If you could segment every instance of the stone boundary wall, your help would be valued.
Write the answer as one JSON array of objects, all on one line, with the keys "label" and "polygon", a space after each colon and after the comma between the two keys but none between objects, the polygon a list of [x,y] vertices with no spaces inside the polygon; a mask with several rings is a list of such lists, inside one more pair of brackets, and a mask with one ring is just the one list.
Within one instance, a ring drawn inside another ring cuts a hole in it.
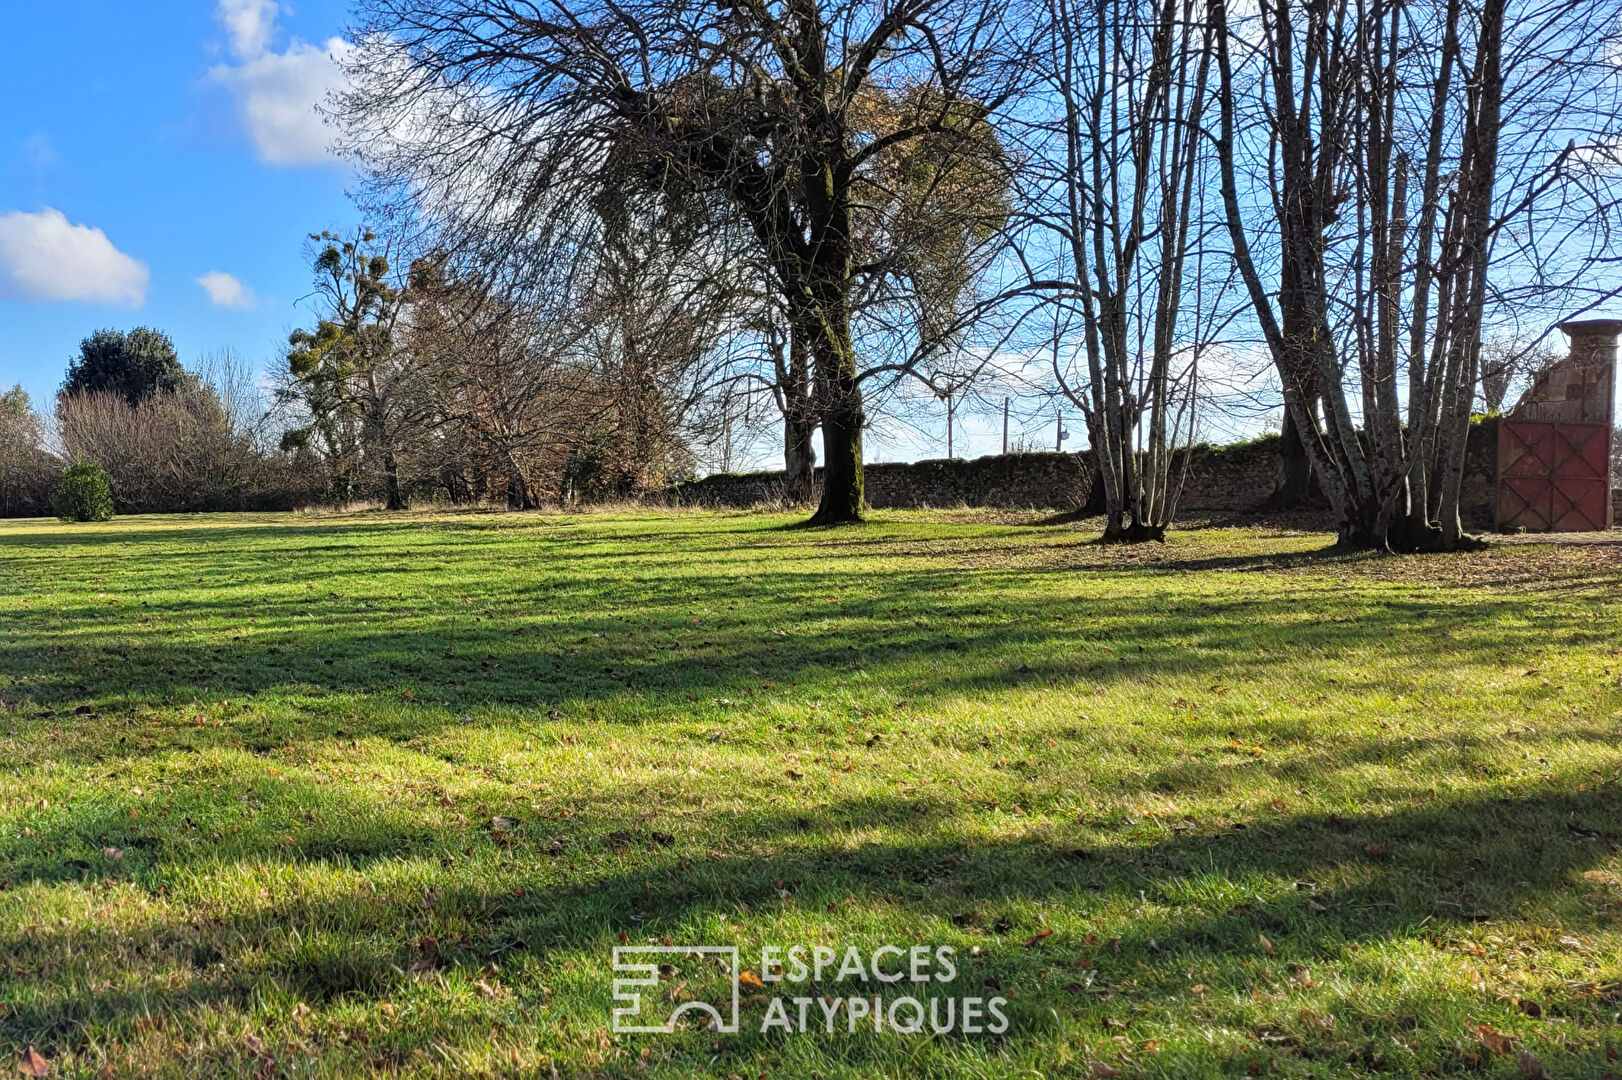
[{"label": "stone boundary wall", "polygon": [[877,463],[864,469],[868,503],[875,508],[959,507],[1080,509],[1087,504],[1094,485],[1096,469],[1090,455],[1055,451],[986,456],[974,459],[941,459],[910,463]]},{"label": "stone boundary wall", "polygon": [[[870,463],[864,469],[867,504],[875,509],[973,506],[1003,508],[1078,509],[1085,505],[1094,485],[1095,471],[1087,454],[1039,452],[989,456],[973,459],[940,459],[909,463]],[[668,494],[681,505],[741,507],[786,505],[788,486],[784,472],[759,472],[744,474],[718,474],[675,486]],[[818,468],[815,479],[819,485],[822,471]]]},{"label": "stone boundary wall", "polygon": [[1177,506],[1178,512],[1256,512],[1262,510],[1272,496],[1281,476],[1280,436],[1271,435],[1247,442],[1222,446],[1195,446],[1185,479],[1181,459],[1174,467],[1171,478],[1174,485],[1182,484]]},{"label": "stone boundary wall", "polygon": [[[866,496],[871,508],[977,507],[1102,512],[1102,493],[1090,451],[1075,453],[1037,452],[909,463],[876,463],[865,466]],[[1244,443],[1196,447],[1178,506],[1180,513],[1258,512],[1266,508],[1281,475],[1280,436],[1271,435]],[[678,485],[668,492],[669,500],[680,505],[727,507],[786,506],[788,485],[782,471],[746,474],[719,474]],[[1485,418],[1471,427],[1461,502],[1466,524],[1481,530],[1493,525],[1496,473],[1497,419]]]}]

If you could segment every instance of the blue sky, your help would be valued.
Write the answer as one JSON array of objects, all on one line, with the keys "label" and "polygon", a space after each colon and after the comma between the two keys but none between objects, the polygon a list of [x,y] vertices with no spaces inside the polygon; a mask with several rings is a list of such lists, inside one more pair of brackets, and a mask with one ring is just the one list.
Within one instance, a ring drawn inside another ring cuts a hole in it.
[{"label": "blue sky", "polygon": [[48,3],[6,5],[7,59],[0,73],[0,219],[0,387],[20,382],[39,404],[48,404],[79,341],[99,327],[155,326],[171,334],[188,365],[204,353],[230,346],[262,367],[270,364],[288,330],[305,319],[296,302],[308,291],[310,274],[301,254],[306,233],[355,222],[349,173],[324,154],[329,137],[310,107],[334,78],[331,49],[341,47],[345,0],[138,0],[52,0]]}]

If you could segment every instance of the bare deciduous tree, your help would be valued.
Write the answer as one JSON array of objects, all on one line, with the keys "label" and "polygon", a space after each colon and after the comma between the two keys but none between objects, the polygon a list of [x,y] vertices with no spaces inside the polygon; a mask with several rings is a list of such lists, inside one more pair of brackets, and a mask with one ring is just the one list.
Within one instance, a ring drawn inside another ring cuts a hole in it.
[{"label": "bare deciduous tree", "polygon": [[[374,169],[382,186],[407,189],[423,214],[448,222],[446,233],[532,243],[536,235],[568,236],[571,218],[625,174],[607,166],[615,154],[641,161],[646,189],[685,188],[747,225],[772,275],[792,329],[813,360],[827,468],[816,523],[855,521],[862,511],[862,387],[852,332],[854,293],[873,268],[863,263],[859,220],[863,207],[885,201],[884,163],[910,144],[929,139],[940,177],[971,156],[952,149],[983,142],[986,118],[1011,92],[1022,65],[1008,63],[1002,7],[977,0],[796,0],[692,5],[674,0],[569,3],[520,0],[363,0],[358,49],[349,67],[354,88],[339,102],[347,149]],[[885,94],[883,110],[872,107],[875,92]]]},{"label": "bare deciduous tree", "polygon": [[696,209],[621,195],[599,207],[603,226],[590,257],[590,273],[584,297],[584,363],[600,388],[601,409],[591,425],[599,443],[594,484],[598,494],[625,497],[660,489],[692,468],[686,440],[703,437],[712,412],[702,406],[726,375],[725,337],[733,330],[741,304],[736,271],[725,231],[712,229]]},{"label": "bare deciduous tree", "polygon": [[[1219,129],[1216,137],[1231,250],[1283,387],[1287,418],[1332,506],[1343,543],[1402,549],[1457,546],[1462,539],[1458,508],[1467,430],[1480,375],[1482,327],[1517,304],[1565,296],[1606,251],[1602,244],[1581,253],[1579,234],[1606,230],[1616,207],[1619,69],[1614,60],[1620,18],[1614,0],[1543,0],[1511,11],[1504,0],[1259,0],[1251,14],[1236,18],[1224,0],[1210,0],[1218,66]],[[1524,257],[1541,246],[1568,259],[1573,272],[1558,281]]]},{"label": "bare deciduous tree", "polygon": [[504,501],[512,509],[534,509],[562,489],[564,464],[598,398],[594,382],[579,360],[584,328],[578,316],[580,289],[570,278],[557,279],[542,293],[517,295],[491,289],[486,282],[461,274],[440,257],[418,259],[411,272],[410,309],[398,345],[421,370],[421,385],[431,397],[435,425],[431,469],[452,502]]},{"label": "bare deciduous tree", "polygon": [[1220,326],[1221,290],[1200,291],[1206,285],[1197,248],[1212,160],[1201,134],[1209,99],[1211,32],[1195,0],[1047,0],[1047,42],[1040,59],[1046,110],[1024,126],[1032,153],[1025,173],[1021,247],[1029,289],[1041,302],[1029,325],[1047,327],[1052,373],[1060,391],[1084,412],[1107,506],[1105,540],[1161,539],[1174,514],[1186,454],[1175,452],[1193,441],[1199,356]]},{"label": "bare deciduous tree", "polygon": [[62,465],[44,448],[45,426],[34,410],[28,394],[18,385],[0,394],[0,517],[42,514],[48,511],[52,484]]}]

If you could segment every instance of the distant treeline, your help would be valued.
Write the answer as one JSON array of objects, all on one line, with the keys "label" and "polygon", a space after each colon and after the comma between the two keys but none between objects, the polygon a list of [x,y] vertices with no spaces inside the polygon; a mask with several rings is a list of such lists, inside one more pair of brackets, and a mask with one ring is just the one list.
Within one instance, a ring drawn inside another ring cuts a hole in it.
[{"label": "distant treeline", "polygon": [[277,446],[274,417],[252,371],[229,353],[206,359],[192,372],[182,367],[167,336],[142,327],[128,333],[101,331],[85,340],[49,415],[38,409],[19,385],[0,395],[0,517],[47,515],[64,468],[75,460],[92,460],[107,471],[116,509],[122,513],[292,509],[318,500],[324,483],[314,462]]},{"label": "distant treeline", "polygon": [[[101,330],[83,341],[51,406],[33,401],[19,385],[0,395],[0,517],[49,515],[62,472],[75,461],[93,461],[107,473],[116,513],[288,510],[317,505],[503,504],[511,507],[635,497],[693,475],[693,461],[676,427],[694,410],[643,365],[619,378],[605,360],[595,366],[514,344],[514,320],[472,308],[485,319],[467,319],[464,304],[448,316],[450,290],[422,284],[412,293],[383,284],[389,263],[360,244],[323,234],[315,247],[317,278],[335,259],[364,260],[364,270],[335,273],[316,328],[294,333],[282,366],[267,380],[229,351],[207,357],[188,371],[167,335],[153,329]],[[396,330],[397,313],[409,306],[411,318]]]}]

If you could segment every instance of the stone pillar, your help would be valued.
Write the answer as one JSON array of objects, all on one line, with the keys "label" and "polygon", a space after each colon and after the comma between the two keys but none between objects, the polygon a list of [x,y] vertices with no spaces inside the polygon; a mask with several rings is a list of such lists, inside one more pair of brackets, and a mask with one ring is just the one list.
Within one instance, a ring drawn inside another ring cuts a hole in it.
[{"label": "stone pillar", "polygon": [[[1616,439],[1616,403],[1617,337],[1622,336],[1622,319],[1581,319],[1572,323],[1560,323],[1560,328],[1572,337],[1572,362],[1599,376],[1598,381],[1604,407],[1604,424],[1612,439]],[[1606,524],[1616,530],[1617,509],[1622,505],[1622,476],[1616,473],[1616,446],[1611,446],[1611,478],[1605,487],[1611,492],[1611,516]]]},{"label": "stone pillar", "polygon": [[[1616,420],[1615,411],[1615,378],[1618,361],[1618,344],[1622,331],[1622,319],[1590,319],[1560,323],[1559,328],[1571,338],[1571,364],[1583,372],[1586,391],[1580,407],[1585,414],[1592,414],[1598,405],[1599,415],[1592,417],[1603,423],[1611,440],[1615,439]],[[1607,483],[1610,499],[1608,527],[1615,528],[1619,505],[1622,501],[1622,476],[1616,475],[1614,468],[1615,448],[1613,442],[1607,463],[1611,467]]]},{"label": "stone pillar", "polygon": [[1566,419],[1576,422],[1601,422],[1613,427],[1615,391],[1614,378],[1618,354],[1618,340],[1622,333],[1622,319],[1589,319],[1559,323],[1559,328],[1571,338],[1571,352],[1568,360],[1550,372],[1568,371],[1565,398],[1574,405]]}]

